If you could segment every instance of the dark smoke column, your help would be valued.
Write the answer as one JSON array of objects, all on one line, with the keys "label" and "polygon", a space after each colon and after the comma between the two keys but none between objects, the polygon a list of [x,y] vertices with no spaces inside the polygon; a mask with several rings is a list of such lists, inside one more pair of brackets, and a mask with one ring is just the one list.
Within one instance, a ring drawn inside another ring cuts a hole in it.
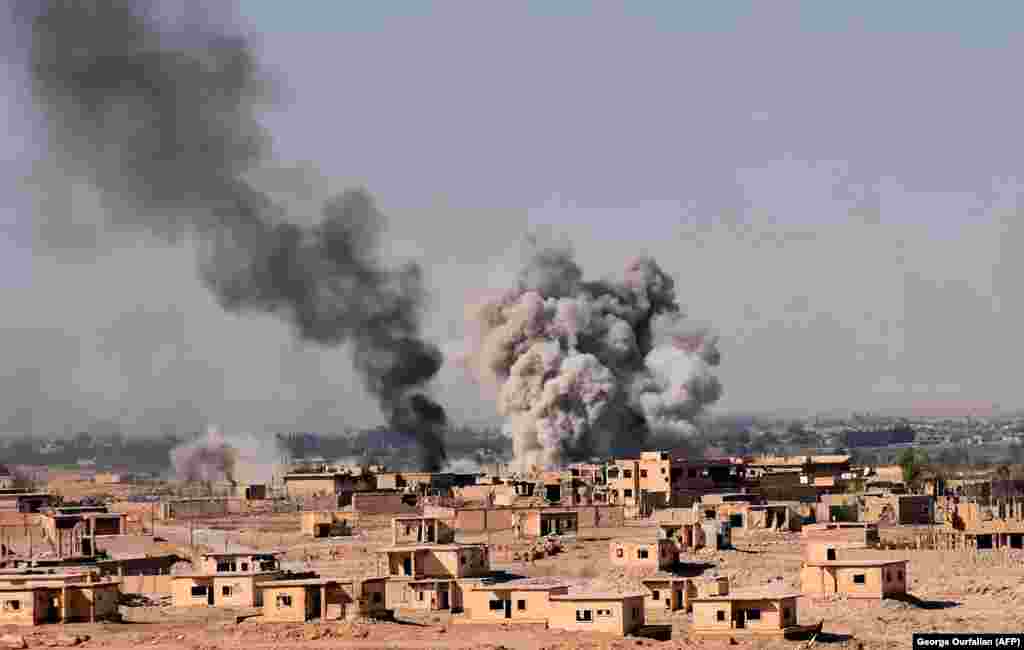
[{"label": "dark smoke column", "polygon": [[419,338],[419,317],[424,297],[420,268],[411,265],[396,271],[384,268],[376,257],[382,218],[368,193],[353,190],[326,202],[319,225],[308,229],[288,222],[288,206],[277,205],[245,180],[245,174],[265,159],[269,138],[256,120],[257,108],[273,99],[272,84],[257,75],[257,66],[247,42],[204,22],[205,10],[200,2],[189,3],[191,23],[173,33],[158,31],[152,3],[124,0],[42,0],[15,4],[16,44],[27,48],[35,98],[47,122],[52,154],[67,174],[89,179],[101,193],[115,226],[137,228],[175,242],[188,237],[200,242],[202,279],[227,311],[272,313],[292,324],[300,339],[329,346],[351,343],[358,372],[393,424],[418,437],[426,469],[437,469],[444,458],[442,436],[445,420],[443,409],[417,390],[435,375],[441,364],[441,352]]}]

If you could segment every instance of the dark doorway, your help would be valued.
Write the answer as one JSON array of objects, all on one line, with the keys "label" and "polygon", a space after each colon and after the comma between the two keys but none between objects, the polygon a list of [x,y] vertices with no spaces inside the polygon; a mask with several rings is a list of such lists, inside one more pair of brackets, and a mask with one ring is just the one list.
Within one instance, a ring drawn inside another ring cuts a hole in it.
[{"label": "dark doorway", "polygon": [[315,537],[320,538],[325,538],[329,536],[330,530],[330,524],[317,524],[315,527]]},{"label": "dark doorway", "polygon": [[991,534],[988,535],[979,535],[976,537],[977,543],[977,549],[981,550],[984,549],[993,549],[993,539]]},{"label": "dark doorway", "polygon": [[56,594],[47,597],[47,606],[44,619],[47,623],[59,623],[61,618],[61,610],[59,598]]},{"label": "dark doorway", "polygon": [[505,611],[505,618],[510,620],[512,609],[512,603],[511,599],[507,599],[504,601]]},{"label": "dark doorway", "polygon": [[82,556],[92,556],[92,550],[91,539],[83,538],[81,543],[82,551]]},{"label": "dark doorway", "polygon": [[449,593],[446,589],[438,592],[438,609],[445,610],[449,609]]},{"label": "dark doorway", "polygon": [[214,606],[215,602],[214,601],[214,589],[212,583],[207,589],[207,600],[209,606]]},{"label": "dark doorway", "polygon": [[835,549],[829,548],[826,552],[826,561],[836,561],[837,557]]},{"label": "dark doorway", "polygon": [[542,519],[541,522],[541,535],[543,536],[548,535],[551,531],[551,524],[550,520]]},{"label": "dark doorway", "polygon": [[731,528],[743,528],[743,518],[742,514],[732,514],[729,518],[729,523]]},{"label": "dark doorway", "polygon": [[736,612],[735,625],[736,629],[741,629],[745,628],[746,618],[745,611],[741,610]]},{"label": "dark doorway", "polygon": [[1011,548],[1019,549],[1024,547],[1024,535],[1020,534],[1009,534],[1009,544]]},{"label": "dark doorway", "polygon": [[405,558],[403,561],[403,567],[404,575],[408,576],[412,575],[412,558]]},{"label": "dark doorway", "polygon": [[312,620],[320,618],[321,612],[321,592],[319,588],[314,588],[310,589],[307,589],[307,596],[306,601],[307,605],[306,610],[305,620]]}]

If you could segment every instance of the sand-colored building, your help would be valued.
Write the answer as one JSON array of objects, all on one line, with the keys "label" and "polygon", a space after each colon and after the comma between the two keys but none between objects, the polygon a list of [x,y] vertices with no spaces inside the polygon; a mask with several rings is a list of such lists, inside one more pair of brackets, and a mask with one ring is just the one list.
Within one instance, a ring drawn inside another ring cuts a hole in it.
[{"label": "sand-colored building", "polygon": [[91,557],[97,553],[96,544],[96,536],[109,536],[124,535],[127,530],[127,513],[114,513],[102,511],[90,511],[74,512],[75,508],[66,508],[59,511],[53,510],[43,513],[40,522],[44,536],[59,557]]},{"label": "sand-colored building", "polygon": [[561,535],[566,534],[577,534],[579,527],[579,517],[578,512],[572,510],[546,509],[525,510],[522,523],[521,534],[526,536],[539,537],[551,534]]},{"label": "sand-colored building", "polygon": [[282,577],[284,572],[274,571],[273,572],[209,574],[205,573],[173,575],[171,579],[172,603],[174,607],[207,607],[244,608],[261,607],[263,603],[262,598],[263,593],[259,585]]},{"label": "sand-colored building", "polygon": [[576,590],[571,582],[556,578],[527,578],[511,581],[482,584],[467,591],[464,610],[467,622],[480,623],[542,623],[553,629],[604,632],[623,636],[632,632],[644,624],[644,593],[603,593],[598,591]]},{"label": "sand-colored building", "polygon": [[241,553],[233,552],[231,553],[210,553],[201,555],[200,571],[205,574],[234,573],[266,573],[280,570],[280,552],[251,552]]},{"label": "sand-colored building", "polygon": [[878,526],[874,523],[862,522],[827,522],[804,525],[801,530],[802,536],[805,542],[821,541],[840,542],[856,542],[867,547],[876,547],[880,541]]},{"label": "sand-colored building", "polygon": [[797,605],[800,594],[767,589],[763,591],[741,591],[697,597],[692,600],[693,622],[690,629],[693,635],[705,637],[723,636],[782,637],[800,629],[797,622]]},{"label": "sand-colored building", "polygon": [[866,522],[911,525],[927,525],[933,523],[935,510],[933,497],[929,495],[873,494],[864,495],[860,516],[861,520]]},{"label": "sand-colored building", "polygon": [[670,539],[645,539],[641,540],[613,540],[609,545],[609,560],[614,565],[633,568],[668,569],[678,563],[679,557],[679,550],[676,544]]},{"label": "sand-colored building", "polygon": [[50,623],[88,622],[116,619],[118,615],[119,581],[99,578],[94,572],[81,573],[49,574],[28,573],[0,575],[0,624],[21,625],[36,625]]},{"label": "sand-colored building", "polygon": [[258,583],[255,588],[261,592],[263,620],[270,622],[297,622],[337,620],[362,616],[379,616],[386,612],[384,605],[384,578],[342,581],[322,578],[293,580],[277,580]]},{"label": "sand-colored building", "polygon": [[487,575],[491,571],[487,544],[414,544],[412,545],[396,545],[379,550],[378,575],[409,578],[457,578],[480,577]]},{"label": "sand-colored building", "polygon": [[356,520],[359,516],[353,511],[306,511],[301,514],[301,531],[303,535],[320,538],[351,535]]},{"label": "sand-colored building", "polygon": [[392,544],[396,546],[404,544],[448,544],[455,542],[455,531],[452,521],[433,517],[409,516],[399,516],[392,519]]},{"label": "sand-colored building", "polygon": [[907,560],[880,560],[852,559],[850,560],[815,560],[805,561],[801,570],[801,589],[805,595],[824,597],[839,595],[849,598],[882,599],[907,594]]}]

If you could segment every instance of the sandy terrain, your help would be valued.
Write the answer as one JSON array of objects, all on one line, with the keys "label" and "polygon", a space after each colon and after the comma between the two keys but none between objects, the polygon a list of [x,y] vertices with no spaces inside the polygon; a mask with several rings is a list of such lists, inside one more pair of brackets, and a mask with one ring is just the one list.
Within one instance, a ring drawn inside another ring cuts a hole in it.
[{"label": "sandy terrain", "polygon": [[[26,628],[0,627],[0,634],[23,635],[29,647],[50,646],[61,633],[91,637],[79,646],[124,649],[141,647],[205,650],[239,648],[427,648],[525,649],[546,648],[726,647],[729,641],[699,642],[687,640],[688,617],[681,612],[647,611],[648,622],[672,624],[673,640],[668,642],[532,629],[449,624],[447,615],[398,613],[398,622],[331,623],[324,625],[265,624],[254,618],[236,622],[236,616],[255,613],[218,610],[175,610],[163,604],[121,608],[127,623]],[[917,600],[910,602],[888,601],[857,605],[842,601],[815,603],[802,598],[798,609],[801,624],[825,621],[824,633],[814,645],[857,648],[909,647],[911,632],[938,631],[1008,632],[1020,629],[1020,612],[1024,610],[1024,554],[989,551],[975,557],[938,551],[894,550],[877,552],[884,557],[909,560],[910,589]],[[389,517],[364,520],[355,536],[328,540],[300,538],[296,513],[196,522],[196,528],[221,531],[204,534],[204,541],[223,545],[225,530],[230,547],[287,548],[287,568],[315,570],[328,577],[363,577],[376,574],[376,549],[389,543]],[[776,580],[796,588],[800,563],[800,535],[767,533],[734,537],[736,549],[684,557],[692,572],[700,565],[712,565],[706,570],[731,577],[736,587],[754,587]],[[529,563],[495,563],[494,568],[526,576],[563,575],[629,582],[633,579],[607,566],[608,539],[654,535],[654,528],[630,526],[620,529],[583,530],[578,539],[566,542],[563,554]],[[187,545],[189,524],[158,525],[158,535]],[[791,648],[807,646],[805,642],[738,641],[738,647]],[[491,534],[490,542],[501,545],[512,541],[509,533]],[[905,537],[914,531],[886,530],[882,539]],[[459,541],[485,541],[487,536],[464,537]]]}]

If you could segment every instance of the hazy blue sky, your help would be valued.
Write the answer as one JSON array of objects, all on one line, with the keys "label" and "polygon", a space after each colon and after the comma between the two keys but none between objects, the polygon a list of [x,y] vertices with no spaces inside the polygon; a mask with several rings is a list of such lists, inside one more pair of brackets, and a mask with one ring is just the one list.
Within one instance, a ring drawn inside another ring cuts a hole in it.
[{"label": "hazy blue sky", "polygon": [[[934,402],[992,402],[1019,408],[1021,242],[1017,203],[1022,155],[1020,62],[1024,53],[1024,4],[941,2],[384,2],[240,0],[240,12],[265,64],[285,84],[286,102],[267,116],[280,166],[316,167],[324,178],[312,193],[365,183],[390,218],[390,254],[425,262],[435,295],[427,332],[447,346],[459,338],[466,293],[511,281],[522,234],[541,227],[571,238],[587,273],[598,276],[616,273],[634,254],[650,253],[676,278],[689,313],[721,334],[723,398],[718,411],[901,407]],[[44,313],[51,325],[73,304],[76,316],[79,379],[60,379],[68,395],[99,374],[120,387],[101,391],[106,402],[166,390],[127,376],[127,353],[93,353],[114,312],[174,311],[167,359],[193,358],[180,377],[202,374],[188,400],[235,404],[290,399],[297,406],[273,411],[282,418],[339,399],[343,413],[359,423],[377,418],[371,403],[351,387],[351,372],[337,354],[292,350],[282,327],[265,320],[244,325],[220,314],[194,278],[188,251],[110,250],[90,260],[43,260],[29,252],[32,206],[14,190],[39,137],[25,126],[32,112],[16,100],[6,107],[9,135],[2,140],[4,219],[21,242],[6,244],[5,285],[22,313],[7,326],[32,329]],[[478,418],[494,412],[452,368],[441,379],[441,392],[457,417]],[[148,356],[160,342],[134,341],[132,373],[164,366]],[[140,266],[162,282],[157,296],[129,270]],[[19,81],[11,73],[4,94],[15,99]],[[104,317],[83,317],[90,305],[101,305]]]}]

